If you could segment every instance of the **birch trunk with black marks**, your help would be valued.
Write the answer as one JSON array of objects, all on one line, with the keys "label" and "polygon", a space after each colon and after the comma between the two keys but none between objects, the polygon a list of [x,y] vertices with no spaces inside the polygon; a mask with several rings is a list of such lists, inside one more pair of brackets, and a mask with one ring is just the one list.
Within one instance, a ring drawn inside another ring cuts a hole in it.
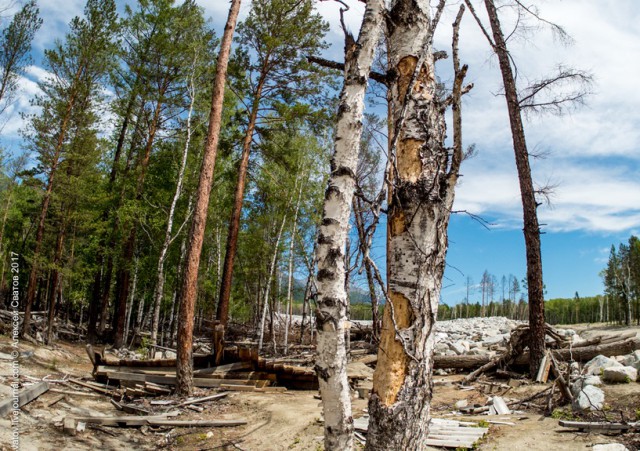
[{"label": "birch trunk with black marks", "polygon": [[338,107],[334,153],[331,163],[331,172],[324,200],[323,217],[318,236],[317,255],[318,271],[317,275],[318,307],[316,317],[318,333],[317,342],[317,355],[315,368],[318,375],[324,414],[325,450],[351,450],[353,446],[353,421],[350,399],[350,390],[346,374],[347,358],[345,344],[345,326],[347,311],[347,294],[345,290],[345,274],[344,255],[355,182],[361,134],[365,91],[381,28],[384,6],[384,0],[368,0],[358,40],[351,48],[346,49],[344,82]]},{"label": "birch trunk with black marks", "polygon": [[289,330],[291,326],[292,315],[293,281],[294,247],[297,227],[298,217],[304,183],[305,175],[303,171],[300,178],[300,186],[292,223],[289,247],[288,277],[286,314],[284,338],[284,354],[288,355],[288,344]]},{"label": "birch trunk with black marks", "polygon": [[182,154],[181,163],[175,190],[172,200],[167,218],[167,223],[163,242],[157,264],[157,275],[156,288],[154,294],[154,300],[151,335],[151,344],[155,345],[157,341],[160,311],[161,304],[164,294],[164,285],[165,281],[164,264],[169,247],[173,239],[172,237],[174,218],[176,207],[181,195],[187,163],[191,138],[191,122],[195,99],[195,91],[194,82],[197,57],[194,57],[193,63],[193,67],[188,88],[190,102],[186,122],[186,139]]},{"label": "birch trunk with black marks", "polygon": [[[273,254],[269,269],[268,279],[265,288],[264,301],[260,324],[259,337],[258,351],[261,351],[263,346],[264,330],[266,319],[267,309],[269,301],[270,287],[271,287],[276,267],[277,258],[279,251],[279,244],[286,221],[286,213],[283,217],[277,236]],[[273,318],[271,322],[272,326],[272,337],[276,331],[273,328]]]},{"label": "birch trunk with black marks", "polygon": [[[369,406],[370,419],[366,450],[422,450],[427,448],[426,442],[432,394],[433,349],[435,342],[435,324],[447,249],[447,231],[462,152],[461,146],[455,145],[451,156],[444,144],[446,130],[443,100],[438,98],[432,44],[433,29],[438,20],[439,12],[431,22],[429,0],[396,0],[387,17],[388,54],[391,70],[395,75],[390,85],[394,134],[390,153],[392,189],[388,209],[388,298],[384,311],[377,364]],[[457,70],[453,97],[459,99],[464,71]],[[454,100],[454,113],[460,104]],[[461,129],[455,126],[457,136]]]}]

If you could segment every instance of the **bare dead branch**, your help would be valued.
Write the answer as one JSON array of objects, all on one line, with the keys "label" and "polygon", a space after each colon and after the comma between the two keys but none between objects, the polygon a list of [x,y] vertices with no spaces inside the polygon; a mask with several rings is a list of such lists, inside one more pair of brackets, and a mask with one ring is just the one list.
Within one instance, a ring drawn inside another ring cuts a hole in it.
[{"label": "bare dead branch", "polygon": [[534,5],[530,6],[525,6],[521,0],[515,0],[516,4],[523,10],[541,22],[549,26],[550,27],[555,38],[565,45],[571,45],[574,41],[572,37],[559,25],[542,18]]},{"label": "bare dead branch", "polygon": [[[310,55],[306,57],[309,62],[313,63],[326,68],[339,70],[344,71],[345,66],[344,63],[341,63]],[[388,79],[387,75],[377,72],[371,71],[368,77],[374,80],[385,85],[388,85]]]},{"label": "bare dead branch", "polygon": [[586,97],[590,94],[593,81],[593,76],[587,72],[559,65],[553,75],[536,81],[522,91],[518,96],[521,109],[527,114],[534,114],[549,113],[560,115],[570,111],[576,107],[584,104]]}]

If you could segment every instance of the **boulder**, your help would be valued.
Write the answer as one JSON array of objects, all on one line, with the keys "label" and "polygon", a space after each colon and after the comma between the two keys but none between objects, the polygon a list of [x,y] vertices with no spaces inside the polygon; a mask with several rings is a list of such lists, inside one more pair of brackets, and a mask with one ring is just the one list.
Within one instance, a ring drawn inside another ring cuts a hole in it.
[{"label": "boulder", "polygon": [[592,450],[595,451],[629,451],[627,450],[629,449],[622,444],[616,443],[613,443],[609,444],[599,444],[593,445]]},{"label": "boulder", "polygon": [[637,350],[632,353],[625,356],[624,355],[624,359],[622,363],[626,366],[635,368],[636,370],[640,371],[640,350]]},{"label": "boulder", "polygon": [[605,368],[603,374],[602,378],[605,382],[614,383],[626,383],[636,381],[638,376],[638,372],[635,368],[628,366],[621,366],[619,367],[615,367]]},{"label": "boulder", "polygon": [[458,355],[462,355],[466,353],[467,352],[467,348],[460,342],[455,342],[453,343],[449,343],[448,345],[450,350],[454,352]]},{"label": "boulder", "polygon": [[579,376],[576,380],[572,382],[570,389],[574,397],[577,397],[580,391],[585,387],[590,385],[593,386],[602,386],[602,379],[598,376]]},{"label": "boulder", "polygon": [[615,360],[602,355],[598,355],[585,364],[582,373],[586,375],[601,375],[605,368],[618,367],[622,367],[623,365]]},{"label": "boulder", "polygon": [[592,385],[588,385],[582,389],[574,399],[573,404],[574,410],[582,411],[589,410],[600,410],[603,408],[605,395],[602,390]]}]

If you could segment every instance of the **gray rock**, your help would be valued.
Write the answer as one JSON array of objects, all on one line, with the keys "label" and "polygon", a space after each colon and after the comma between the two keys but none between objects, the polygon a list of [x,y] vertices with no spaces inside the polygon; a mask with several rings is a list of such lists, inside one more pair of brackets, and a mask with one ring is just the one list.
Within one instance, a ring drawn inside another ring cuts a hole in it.
[{"label": "gray rock", "polygon": [[618,367],[622,367],[623,365],[613,359],[606,357],[602,355],[598,355],[588,362],[584,366],[582,373],[586,375],[601,375],[605,368]]},{"label": "gray rock", "polygon": [[626,366],[632,367],[639,371],[640,371],[640,350],[637,350],[632,353],[625,356],[624,355],[624,359],[622,363]]},{"label": "gray rock", "polygon": [[570,388],[572,393],[574,397],[577,397],[580,391],[585,387],[590,385],[595,386],[602,386],[602,379],[598,376],[580,376],[572,383]]},{"label": "gray rock", "polygon": [[605,382],[614,383],[626,383],[636,381],[638,376],[638,372],[635,368],[628,366],[622,366],[620,367],[615,367],[605,368],[603,374],[602,378]]},{"label": "gray rock", "polygon": [[454,352],[458,355],[462,355],[466,353],[468,351],[467,350],[463,344],[459,342],[455,342],[453,343],[449,343],[448,345],[450,350]]},{"label": "gray rock", "polygon": [[593,445],[592,450],[595,451],[629,451],[627,450],[629,449],[622,444],[616,443],[613,443],[609,444],[601,444]]},{"label": "gray rock", "polygon": [[468,402],[465,398],[464,400],[460,400],[455,403],[455,406],[458,410],[466,408],[468,406]]},{"label": "gray rock", "polygon": [[592,385],[588,385],[582,389],[574,399],[573,406],[574,409],[579,411],[592,410],[599,410],[603,408],[604,400],[605,396],[602,390]]}]

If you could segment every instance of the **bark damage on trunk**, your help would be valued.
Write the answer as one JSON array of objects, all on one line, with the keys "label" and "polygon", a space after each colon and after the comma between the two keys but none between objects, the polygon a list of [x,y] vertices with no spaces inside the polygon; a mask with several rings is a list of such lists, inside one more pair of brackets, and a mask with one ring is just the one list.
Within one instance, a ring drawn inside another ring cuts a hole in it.
[{"label": "bark damage on trunk", "polygon": [[345,277],[344,252],[354,192],[364,106],[364,98],[369,74],[381,29],[384,0],[368,0],[358,40],[346,49],[344,85],[341,94],[337,116],[335,148],[331,164],[331,173],[325,195],[322,223],[319,230],[317,250],[318,266],[317,283],[318,295],[317,326],[318,330],[316,367],[322,398],[325,423],[325,450],[349,450],[353,448],[353,422],[346,368],[347,360],[345,345],[345,326],[348,300],[344,285]]},{"label": "bark damage on trunk", "polygon": [[[447,102],[437,97],[432,44],[432,31],[439,18],[440,7],[433,23],[430,19],[430,6],[427,0],[397,0],[387,18],[388,51],[393,78],[391,82],[392,122],[394,130],[390,155],[392,159],[388,176],[391,187],[388,212],[388,291],[372,393],[369,405],[370,420],[366,450],[408,449],[417,450],[425,449],[432,394],[433,349],[435,342],[435,324],[447,248],[447,230],[461,158],[461,145],[455,145],[452,156],[444,145],[446,130],[444,113]],[[454,95],[459,100],[464,72],[457,68]],[[459,112],[459,102],[451,101]],[[457,124],[454,131],[459,135]]]}]

